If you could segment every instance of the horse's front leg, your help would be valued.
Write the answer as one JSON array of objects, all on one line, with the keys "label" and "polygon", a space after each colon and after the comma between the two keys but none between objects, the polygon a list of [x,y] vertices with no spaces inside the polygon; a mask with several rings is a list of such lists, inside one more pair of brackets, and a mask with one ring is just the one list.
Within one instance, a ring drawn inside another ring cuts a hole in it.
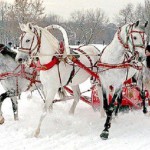
[{"label": "horse's front leg", "polygon": [[32,95],[33,91],[29,91],[31,92],[27,95],[27,99],[29,100],[32,99]]},{"label": "horse's front leg", "polygon": [[18,120],[18,104],[17,97],[15,96],[11,98],[12,105],[14,116],[14,120]]},{"label": "horse's front leg", "polygon": [[[43,111],[40,118],[37,129],[36,128],[35,135],[33,136],[37,137],[38,137],[38,136],[40,133],[40,129],[42,122],[46,116],[49,109],[50,105],[52,105],[52,103],[56,94],[56,93],[58,90],[58,88],[50,87],[46,88],[44,88],[45,91],[44,92],[46,97],[45,102],[43,109]],[[48,89],[47,91],[45,90]]]},{"label": "horse's front leg", "polygon": [[4,122],[4,118],[2,114],[3,114],[1,109],[3,101],[8,97],[9,97],[9,91],[6,92],[1,94],[0,97],[0,124],[3,124]]},{"label": "horse's front leg", "polygon": [[114,105],[115,99],[116,99],[118,95],[118,91],[115,91],[115,92],[112,99],[111,103],[108,105],[107,102],[106,92],[103,92],[104,107],[105,111],[107,116],[106,121],[104,125],[104,129],[100,135],[101,138],[105,140],[108,139],[109,134],[109,130],[111,126],[112,114],[114,110]]}]

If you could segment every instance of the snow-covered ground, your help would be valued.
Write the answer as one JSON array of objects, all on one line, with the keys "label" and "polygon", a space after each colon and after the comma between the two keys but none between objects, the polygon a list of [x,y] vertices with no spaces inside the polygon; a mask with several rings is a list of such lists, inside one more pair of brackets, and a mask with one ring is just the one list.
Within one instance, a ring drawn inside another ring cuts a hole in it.
[{"label": "snow-covered ground", "polygon": [[[112,121],[112,127],[111,127],[109,139],[105,141],[100,139],[99,135],[103,129],[105,118],[101,118],[99,112],[94,112],[91,107],[81,101],[80,101],[78,105],[74,116],[70,116],[68,113],[72,101],[58,103],[54,104],[54,108],[53,112],[48,115],[45,119],[42,125],[41,132],[39,138],[34,138],[33,134],[39,120],[39,116],[42,110],[43,102],[37,92],[33,92],[33,98],[29,100],[27,98],[28,93],[23,93],[19,102],[19,121],[14,121],[11,107],[11,103],[9,99],[6,100],[3,105],[3,114],[5,118],[5,123],[0,126],[0,150],[150,150],[150,117],[143,115],[142,111],[134,111],[124,114],[120,112],[119,117]],[[2,86],[0,88],[2,93],[3,91]],[[82,89],[84,86],[82,84]]]}]

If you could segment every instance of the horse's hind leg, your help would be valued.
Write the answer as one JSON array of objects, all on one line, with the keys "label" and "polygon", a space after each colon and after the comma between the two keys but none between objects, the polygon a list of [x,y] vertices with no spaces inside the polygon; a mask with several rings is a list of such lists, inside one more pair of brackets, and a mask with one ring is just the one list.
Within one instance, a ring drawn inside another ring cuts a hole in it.
[{"label": "horse's hind leg", "polygon": [[80,93],[79,85],[75,85],[77,86],[72,86],[72,88],[74,96],[74,100],[69,112],[70,114],[74,114],[75,110],[76,107],[79,101],[81,92]]},{"label": "horse's hind leg", "polygon": [[30,92],[27,97],[28,100],[32,99],[32,92],[34,91],[30,91]]},{"label": "horse's hind leg", "polygon": [[15,97],[12,97],[11,99],[12,105],[14,116],[14,120],[18,120],[18,103],[16,95]]}]

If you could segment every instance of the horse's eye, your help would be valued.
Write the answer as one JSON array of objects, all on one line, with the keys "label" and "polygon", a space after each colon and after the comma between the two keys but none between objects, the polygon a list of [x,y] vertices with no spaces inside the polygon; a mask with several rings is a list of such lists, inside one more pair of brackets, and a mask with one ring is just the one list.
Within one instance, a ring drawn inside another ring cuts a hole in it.
[{"label": "horse's eye", "polygon": [[136,40],[138,38],[134,36],[133,39]]},{"label": "horse's eye", "polygon": [[29,40],[28,38],[26,41],[27,43],[31,41]]}]

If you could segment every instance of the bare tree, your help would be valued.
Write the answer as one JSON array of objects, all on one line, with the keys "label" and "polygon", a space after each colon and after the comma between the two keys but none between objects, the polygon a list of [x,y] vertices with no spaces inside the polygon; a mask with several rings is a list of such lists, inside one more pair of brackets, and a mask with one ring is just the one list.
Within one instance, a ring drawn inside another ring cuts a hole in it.
[{"label": "bare tree", "polygon": [[140,20],[144,22],[146,20],[145,15],[145,10],[144,6],[143,6],[140,4],[139,3],[136,7],[132,6],[134,5],[130,3],[128,4],[127,4],[125,8],[120,10],[119,15],[116,16],[116,22],[118,26],[121,26],[128,23],[132,23],[138,20]]},{"label": "bare tree", "polygon": [[[0,9],[0,27],[3,26],[3,29],[0,31],[3,31],[3,37],[2,36],[3,41],[0,42],[5,44],[9,42],[10,41],[17,45],[18,41],[18,38],[20,34],[19,23],[20,22],[25,22],[23,23],[31,22],[37,24],[39,24],[44,21],[43,20],[45,17],[44,12],[43,1],[41,0],[15,0],[13,4],[7,6],[7,3],[3,2],[1,2]],[[5,31],[7,32],[4,33],[4,30]],[[6,25],[1,25],[4,24]]]},{"label": "bare tree", "polygon": [[107,24],[108,20],[108,19],[105,15],[103,11],[100,9],[93,10],[91,9],[92,10],[80,11],[76,11],[71,14],[71,16],[70,20],[67,24],[66,27],[68,31],[69,32],[74,36],[70,37],[75,39],[73,40],[80,41],[82,43],[86,44],[93,43],[94,41],[94,36],[95,36],[99,33],[104,29],[105,24]]},{"label": "bare tree", "polygon": [[50,13],[46,16],[44,20],[46,25],[55,24],[62,24],[63,20],[62,17],[51,12],[52,13]]},{"label": "bare tree", "polygon": [[0,41],[1,43],[5,43],[6,40],[7,42],[7,36],[8,32],[6,28],[5,28],[7,25],[7,14],[11,6],[11,5],[6,2],[2,1],[0,1]]},{"label": "bare tree", "polygon": [[18,19],[18,20],[26,23],[27,22],[31,21],[31,20],[36,23],[37,21],[41,20],[44,16],[44,12],[45,8],[43,6],[43,1],[41,0],[15,0],[14,7],[14,11],[15,15]]},{"label": "bare tree", "polygon": [[121,26],[124,25],[124,24],[132,22],[134,19],[134,15],[133,10],[134,12],[133,8],[133,4],[130,3],[128,4],[127,5],[123,10],[122,8],[119,12],[119,14],[120,15],[116,16],[116,21],[120,27]]}]

